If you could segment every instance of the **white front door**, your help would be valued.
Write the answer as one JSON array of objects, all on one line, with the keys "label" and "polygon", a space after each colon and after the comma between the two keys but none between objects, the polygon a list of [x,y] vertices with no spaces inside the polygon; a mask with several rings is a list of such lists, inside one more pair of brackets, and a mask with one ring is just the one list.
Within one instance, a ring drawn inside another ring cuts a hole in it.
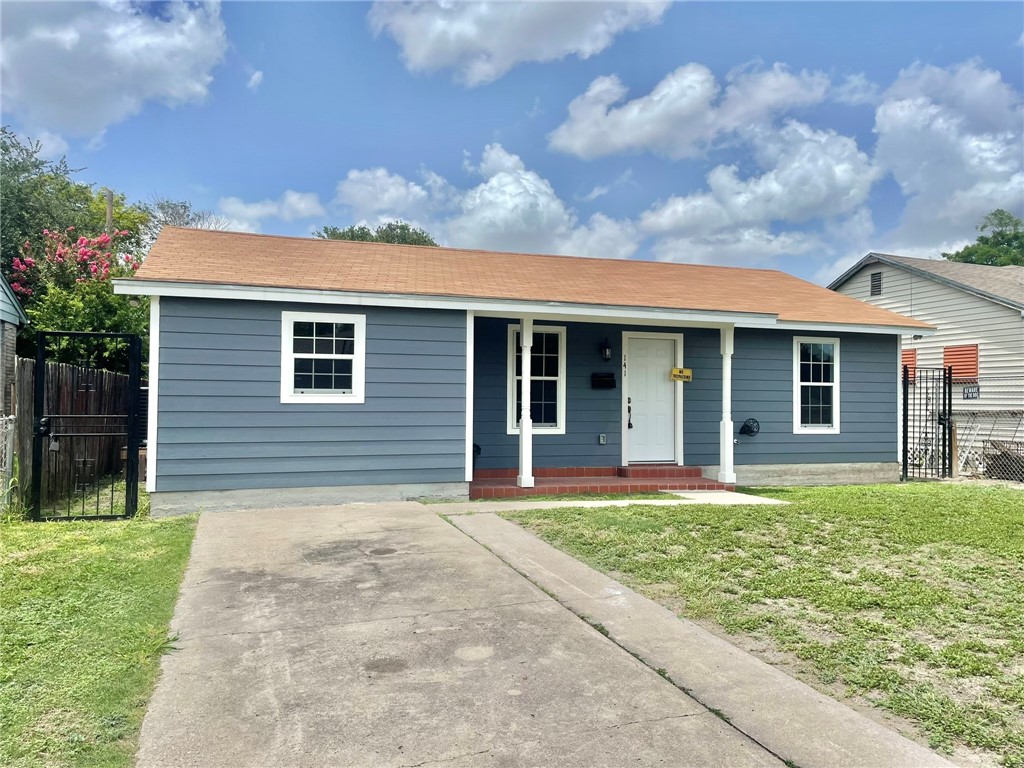
[{"label": "white front door", "polygon": [[676,339],[672,337],[627,336],[625,348],[626,360],[625,393],[627,400],[627,454],[629,462],[672,462],[676,461],[675,384],[670,377],[671,369],[676,366]]}]

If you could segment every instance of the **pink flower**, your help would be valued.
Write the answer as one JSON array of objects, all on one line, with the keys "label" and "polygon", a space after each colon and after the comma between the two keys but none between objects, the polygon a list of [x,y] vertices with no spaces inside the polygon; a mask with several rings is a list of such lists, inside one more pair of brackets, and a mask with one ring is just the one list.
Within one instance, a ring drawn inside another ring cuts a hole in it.
[{"label": "pink flower", "polygon": [[75,242],[77,247],[82,248],[88,244],[88,240],[85,236],[77,238],[79,239]]},{"label": "pink flower", "polygon": [[97,265],[94,263],[89,265],[90,272],[94,275],[97,273],[98,269]]},{"label": "pink flower", "polygon": [[13,269],[17,271],[22,271],[25,269],[25,265],[19,257],[14,257],[12,264]]},{"label": "pink flower", "polygon": [[69,226],[67,229],[68,232],[71,232],[75,230],[75,227],[73,226]]},{"label": "pink flower", "polygon": [[107,233],[102,233],[96,240],[97,244],[107,245],[110,241],[110,237]]},{"label": "pink flower", "polygon": [[133,262],[131,265],[131,269],[134,271],[137,271],[141,265],[137,262]]},{"label": "pink flower", "polygon": [[49,230],[44,228],[42,231],[42,234],[46,236],[49,236],[50,234]]},{"label": "pink flower", "polygon": [[30,257],[26,257],[24,261],[24,262],[28,267],[32,267],[35,266],[35,261],[34,259]]}]

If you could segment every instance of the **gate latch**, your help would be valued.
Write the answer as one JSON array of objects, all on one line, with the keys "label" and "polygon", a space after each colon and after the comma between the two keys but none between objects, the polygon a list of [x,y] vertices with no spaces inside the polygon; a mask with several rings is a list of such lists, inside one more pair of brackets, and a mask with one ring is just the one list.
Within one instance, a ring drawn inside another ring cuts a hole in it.
[{"label": "gate latch", "polygon": [[50,421],[48,417],[43,417],[38,420],[37,425],[36,433],[41,436],[45,436],[50,434]]}]

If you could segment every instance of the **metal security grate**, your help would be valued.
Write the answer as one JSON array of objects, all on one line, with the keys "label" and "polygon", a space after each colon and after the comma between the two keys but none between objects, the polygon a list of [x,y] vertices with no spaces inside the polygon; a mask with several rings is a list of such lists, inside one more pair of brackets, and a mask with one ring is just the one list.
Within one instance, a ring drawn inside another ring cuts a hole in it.
[{"label": "metal security grate", "polygon": [[902,479],[937,479],[953,477],[953,472],[952,367],[938,368],[911,367],[904,365],[902,381],[903,389],[903,440]]}]

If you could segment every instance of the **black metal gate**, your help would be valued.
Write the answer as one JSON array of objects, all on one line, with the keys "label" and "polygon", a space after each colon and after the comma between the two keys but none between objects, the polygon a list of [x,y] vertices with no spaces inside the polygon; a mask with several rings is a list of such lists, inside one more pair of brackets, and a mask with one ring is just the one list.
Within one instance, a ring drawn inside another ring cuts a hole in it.
[{"label": "black metal gate", "polygon": [[134,516],[138,507],[140,424],[141,339],[138,335],[70,332],[42,332],[38,334],[34,389],[34,432],[31,483],[31,511],[34,520],[122,518]]},{"label": "black metal gate", "polygon": [[937,479],[953,477],[952,367],[932,368],[903,366],[902,480],[915,479]]}]

